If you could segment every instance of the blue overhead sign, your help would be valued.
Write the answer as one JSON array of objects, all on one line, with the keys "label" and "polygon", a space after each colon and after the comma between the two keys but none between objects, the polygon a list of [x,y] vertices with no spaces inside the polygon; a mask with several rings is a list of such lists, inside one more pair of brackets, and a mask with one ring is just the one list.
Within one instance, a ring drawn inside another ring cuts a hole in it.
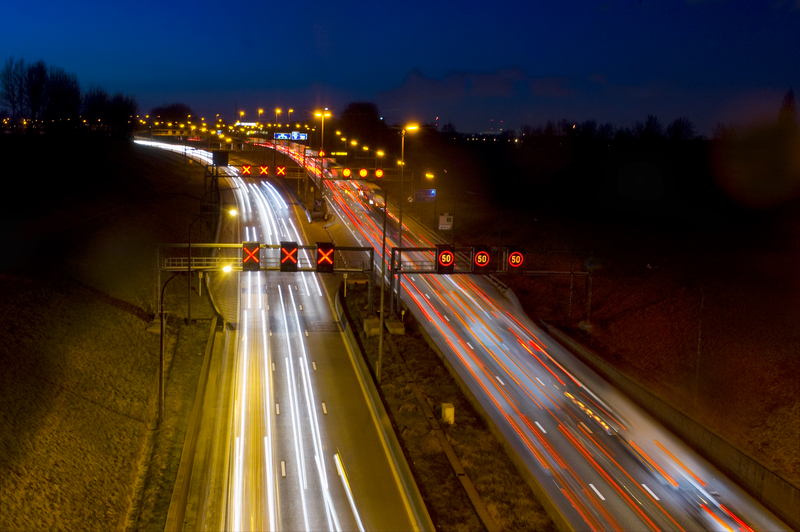
[{"label": "blue overhead sign", "polygon": [[436,195],[436,189],[414,189],[414,202],[434,202]]},{"label": "blue overhead sign", "polygon": [[308,135],[306,133],[302,133],[295,131],[294,130],[291,134],[291,140],[307,140]]},{"label": "blue overhead sign", "polygon": [[289,133],[280,133],[276,132],[275,134],[274,132],[274,140],[290,140],[291,137]]}]

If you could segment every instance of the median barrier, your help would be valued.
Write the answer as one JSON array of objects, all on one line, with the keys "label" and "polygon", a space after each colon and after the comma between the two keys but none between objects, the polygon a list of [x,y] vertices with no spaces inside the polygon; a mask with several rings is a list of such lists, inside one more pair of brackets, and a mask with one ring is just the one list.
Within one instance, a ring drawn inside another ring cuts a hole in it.
[{"label": "median barrier", "polygon": [[582,361],[612,384],[741,487],[794,530],[800,530],[800,489],[755,459],[749,456],[719,435],[696,422],[683,412],[649,392],[637,382],[625,375],[610,364],[554,326],[542,321],[548,333]]},{"label": "median barrier", "polygon": [[[343,301],[344,282],[336,292],[334,305],[337,319],[349,348],[348,354],[357,373],[359,380],[363,385],[366,397],[369,403],[382,439],[385,442],[389,457],[393,464],[413,518],[420,530],[427,531],[434,531],[435,529],[425,504],[390,421],[363,355],[363,350],[358,338],[353,320]],[[363,356],[355,356],[359,352]]]}]

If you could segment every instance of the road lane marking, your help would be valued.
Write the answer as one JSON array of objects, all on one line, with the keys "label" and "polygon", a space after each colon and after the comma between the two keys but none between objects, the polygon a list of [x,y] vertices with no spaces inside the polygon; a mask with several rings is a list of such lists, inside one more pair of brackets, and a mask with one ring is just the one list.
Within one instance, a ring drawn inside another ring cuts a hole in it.
[{"label": "road lane marking", "polygon": [[499,379],[501,378],[495,375],[495,377],[499,383],[503,386],[505,386],[505,385],[501,379]]},{"label": "road lane marking", "polygon": [[272,363],[272,371],[274,372],[276,369],[275,363],[273,361]]},{"label": "road lane marking", "polygon": [[299,306],[299,310],[301,311],[303,310],[302,305],[297,305]]},{"label": "road lane marking", "polygon": [[545,429],[540,425],[538,421],[535,421],[535,423],[540,430],[545,434],[547,433]]},{"label": "road lane marking", "polygon": [[276,408],[276,415],[280,415],[280,410],[279,403],[277,403],[275,404]]},{"label": "road lane marking", "polygon": [[583,426],[585,430],[587,430],[590,434],[593,433],[589,427],[587,426],[581,421],[580,424],[581,425]]},{"label": "road lane marking", "polygon": [[536,379],[543,387],[546,387],[545,383],[543,383],[537,376]]},{"label": "road lane marking", "polygon": [[327,410],[325,402],[322,402],[322,407],[324,414],[327,414]]},{"label": "road lane marking", "polygon": [[281,463],[281,467],[282,477],[286,477],[286,472],[285,461],[282,460]]},{"label": "road lane marking", "polygon": [[641,484],[653,498],[657,501],[659,501],[660,500],[658,496],[655,495],[655,493],[653,493],[651,489],[644,484]]},{"label": "road lane marking", "polygon": [[594,485],[590,483],[589,485],[595,492],[600,498],[601,500],[605,500],[605,498],[603,496]]},{"label": "road lane marking", "polygon": [[305,336],[308,337],[309,335],[307,330],[305,330]]},{"label": "road lane marking", "polygon": [[316,371],[317,370],[316,363],[312,361],[312,365],[314,370]]},{"label": "road lane marking", "polygon": [[468,342],[466,342],[469,347],[473,350],[474,350],[474,347]]}]

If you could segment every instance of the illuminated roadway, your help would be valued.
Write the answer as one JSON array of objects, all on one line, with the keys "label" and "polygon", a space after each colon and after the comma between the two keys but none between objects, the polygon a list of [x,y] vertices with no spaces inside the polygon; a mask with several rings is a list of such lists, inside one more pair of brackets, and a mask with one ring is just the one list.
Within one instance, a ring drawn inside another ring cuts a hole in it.
[{"label": "illuminated roadway", "polygon": [[[551,339],[493,285],[480,276],[408,274],[403,283],[403,300],[446,356],[567,521],[578,530],[789,530],[786,526],[743,491]],[[317,429],[313,422],[323,417],[313,407],[320,393],[304,398],[303,380],[311,374],[302,341],[299,305],[311,305],[314,298],[313,274],[301,274],[309,277],[303,282],[293,279],[269,285],[265,296],[242,299],[244,339],[250,347],[237,375],[239,389],[236,414],[242,433],[252,426],[253,435],[235,457],[237,466],[230,472],[232,485],[240,494],[228,528],[257,528],[280,515],[293,528],[326,527],[334,508],[340,520],[355,519],[355,512],[348,512],[347,494],[332,479],[331,450],[324,447],[326,429]],[[381,248],[382,213],[374,209],[343,181],[325,181],[329,204],[349,229],[354,240],[343,244]],[[283,491],[272,496],[280,503],[270,510],[261,502],[270,493],[261,476],[277,477],[280,460],[273,459],[271,473],[267,465],[269,453],[274,457],[285,452],[304,474],[293,478],[297,489],[303,477],[314,487],[296,491],[292,504],[285,504]],[[287,406],[305,414],[306,419],[281,417],[280,434],[271,449],[257,450],[259,441],[277,429],[268,397],[272,385],[283,416]],[[290,223],[260,220],[257,236],[266,243],[268,237],[294,240],[295,231]],[[432,247],[436,242],[412,220],[406,219],[404,247]],[[260,201],[252,186],[239,183],[239,191],[247,190],[258,212],[268,212],[270,202],[279,203],[267,185]],[[413,253],[402,260],[430,270],[433,258],[429,253]],[[398,246],[397,218],[390,211],[386,247]],[[285,365],[280,386],[277,371],[272,377],[266,370],[281,352]],[[242,288],[249,294],[259,293],[258,282],[242,273]],[[308,460],[310,454],[325,456],[324,466]],[[284,339],[273,346],[277,329],[282,326]],[[273,337],[264,338],[274,323]],[[282,208],[272,208],[277,220]],[[251,239],[247,227],[242,239]],[[349,471],[352,460],[344,457]],[[313,507],[304,502],[313,497]]]},{"label": "illuminated roadway", "polygon": [[[326,291],[336,290],[333,278],[309,272],[289,273],[259,271],[239,273],[239,314],[236,342],[225,484],[227,494],[218,510],[224,530],[418,530],[363,393],[335,319]],[[245,182],[233,167],[226,168],[238,204],[240,241],[257,241],[266,245],[293,240],[304,246],[309,242],[296,222],[294,210],[270,183]],[[277,266],[277,250],[261,250],[261,261]],[[300,249],[301,266],[309,266],[309,257]],[[209,154],[198,151],[192,156],[206,160]]]},{"label": "illuminated roadway", "polygon": [[[578,530],[789,530],[786,526],[747,494],[565,350],[528,319],[524,313],[482,276],[412,274],[404,275],[402,299],[438,345],[569,523]],[[369,205],[346,181],[325,181],[329,200],[338,218],[347,223],[358,245],[371,245],[380,251],[383,214]],[[406,217],[403,247],[433,247],[432,236]],[[420,269],[432,269],[433,253],[411,253],[403,257],[404,264],[416,263]],[[387,249],[398,245],[397,217],[390,211],[387,234]]]}]

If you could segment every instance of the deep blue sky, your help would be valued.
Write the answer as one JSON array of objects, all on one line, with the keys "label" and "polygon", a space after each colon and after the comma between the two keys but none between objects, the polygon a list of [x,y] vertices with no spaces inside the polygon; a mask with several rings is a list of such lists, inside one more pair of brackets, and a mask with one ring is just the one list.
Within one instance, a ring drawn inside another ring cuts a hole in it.
[{"label": "deep blue sky", "polygon": [[370,2],[285,0],[277,2],[172,1],[104,2],[46,0],[34,2],[4,2],[0,24],[0,58],[40,59],[76,74],[84,90],[93,85],[137,96],[143,114],[158,104],[182,101],[207,117],[219,113],[231,119],[237,104],[253,120],[259,107],[265,109],[264,120],[274,119],[274,108],[295,108],[293,119],[324,105],[338,112],[350,101],[375,101],[389,123],[408,120],[452,122],[459,131],[470,132],[541,124],[548,119],[594,119],[627,126],[654,113],[665,125],[681,115],[689,118],[707,135],[717,122],[742,122],[766,114],[774,116],[790,86],[800,98],[800,0],[703,1],[636,0],[614,1],[404,1]]}]

